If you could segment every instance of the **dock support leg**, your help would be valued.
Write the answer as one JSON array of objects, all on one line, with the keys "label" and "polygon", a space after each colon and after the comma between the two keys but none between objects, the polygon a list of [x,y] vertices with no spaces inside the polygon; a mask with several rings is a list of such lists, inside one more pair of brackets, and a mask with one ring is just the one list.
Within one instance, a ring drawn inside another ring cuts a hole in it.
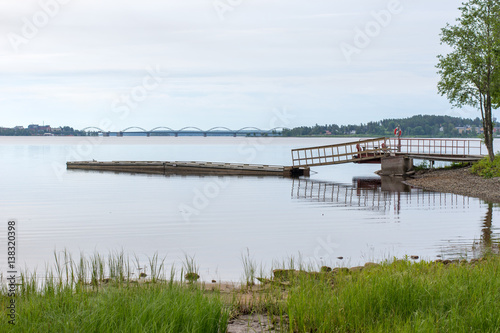
[{"label": "dock support leg", "polygon": [[381,162],[382,170],[382,175],[395,176],[402,176],[413,169],[413,159],[403,156],[390,156],[382,158]]}]

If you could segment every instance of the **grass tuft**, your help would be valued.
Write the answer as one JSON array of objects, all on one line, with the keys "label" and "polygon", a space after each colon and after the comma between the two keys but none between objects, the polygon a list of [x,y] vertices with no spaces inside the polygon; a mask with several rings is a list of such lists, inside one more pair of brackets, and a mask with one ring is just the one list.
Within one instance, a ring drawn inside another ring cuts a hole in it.
[{"label": "grass tuft", "polygon": [[290,289],[286,307],[291,325],[291,332],[384,332],[391,331],[472,332],[496,332],[500,326],[500,261],[498,257],[475,265],[462,265],[458,264],[446,265],[435,263],[399,261],[356,273],[341,272],[336,275],[334,281],[327,279],[314,280],[310,278],[298,279],[296,284]]},{"label": "grass tuft", "polygon": [[[160,260],[157,254],[148,260],[151,276],[145,281],[133,280],[128,257],[121,252],[110,253],[107,260],[97,254],[87,258],[82,254],[76,262],[67,251],[55,254],[56,263],[53,270],[47,270],[45,277],[41,278],[35,272],[22,271],[16,297],[16,325],[10,325],[7,320],[0,321],[0,332],[169,332],[173,333],[208,332],[221,333],[226,332],[231,308],[222,299],[217,291],[207,294],[200,288],[187,288],[182,284],[174,281],[175,271],[172,266],[171,280],[161,279],[164,268],[164,259]],[[6,311],[10,298],[4,285],[0,297],[0,316],[7,318]],[[191,257],[190,267],[197,267]]]},{"label": "grass tuft", "polygon": [[[262,270],[258,283],[228,290],[227,286],[205,286],[188,277],[189,273],[198,276],[199,267],[194,258],[186,255],[181,272],[181,281],[175,281],[176,273],[172,265],[169,279],[165,278],[164,258],[160,259],[157,253],[149,261],[149,278],[132,279],[128,257],[121,252],[110,253],[107,259],[97,254],[75,260],[65,251],[56,255],[56,266],[42,278],[34,272],[23,271],[16,295],[17,326],[9,326],[7,320],[0,321],[0,332],[208,332],[221,333],[227,331],[229,320],[242,314],[264,313],[272,326],[279,327],[281,332],[395,332],[408,331],[453,332],[498,332],[500,325],[500,256],[491,254],[479,259],[465,260],[438,260],[434,262],[400,260],[388,261],[380,264],[370,263],[352,268],[306,267],[300,258],[288,258],[275,265],[270,276],[265,277]],[[247,256],[242,255],[243,265],[251,281],[255,274],[256,264],[247,251]],[[0,297],[0,315],[6,319],[6,308],[10,301],[4,285]]]}]

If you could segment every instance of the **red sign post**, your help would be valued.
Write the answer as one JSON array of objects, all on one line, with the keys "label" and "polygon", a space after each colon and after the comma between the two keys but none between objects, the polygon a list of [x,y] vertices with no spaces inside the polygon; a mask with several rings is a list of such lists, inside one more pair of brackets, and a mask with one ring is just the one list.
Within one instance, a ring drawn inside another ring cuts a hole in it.
[{"label": "red sign post", "polygon": [[394,135],[398,137],[398,142],[397,151],[400,152],[401,152],[401,136],[402,132],[400,126],[396,127],[394,131]]}]

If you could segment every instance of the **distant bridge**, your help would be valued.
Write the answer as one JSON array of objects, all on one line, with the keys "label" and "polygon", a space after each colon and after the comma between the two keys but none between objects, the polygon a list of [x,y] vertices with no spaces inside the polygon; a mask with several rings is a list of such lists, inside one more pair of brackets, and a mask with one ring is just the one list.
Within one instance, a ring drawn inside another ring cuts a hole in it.
[{"label": "distant bridge", "polygon": [[245,127],[235,130],[224,127],[213,127],[207,130],[204,130],[197,127],[191,127],[193,126],[186,127],[176,130],[169,127],[161,126],[149,130],[136,126],[131,126],[119,131],[106,131],[98,127],[91,126],[81,129],[85,132],[102,134],[104,136],[116,136],[120,137],[125,136],[176,136],[227,136],[281,136],[282,132],[285,128],[281,127],[278,127],[267,130],[260,129],[255,127]]}]

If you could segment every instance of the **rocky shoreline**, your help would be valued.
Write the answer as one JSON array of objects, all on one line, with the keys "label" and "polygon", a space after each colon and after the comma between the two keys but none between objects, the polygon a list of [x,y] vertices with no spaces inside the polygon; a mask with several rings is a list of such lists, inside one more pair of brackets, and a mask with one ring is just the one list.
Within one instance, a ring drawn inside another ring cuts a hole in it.
[{"label": "rocky shoreline", "polygon": [[479,198],[487,202],[494,203],[500,203],[500,178],[486,179],[470,173],[470,167],[456,169],[434,169],[419,171],[409,179],[405,181],[406,184],[427,190],[450,193],[466,196]]}]

